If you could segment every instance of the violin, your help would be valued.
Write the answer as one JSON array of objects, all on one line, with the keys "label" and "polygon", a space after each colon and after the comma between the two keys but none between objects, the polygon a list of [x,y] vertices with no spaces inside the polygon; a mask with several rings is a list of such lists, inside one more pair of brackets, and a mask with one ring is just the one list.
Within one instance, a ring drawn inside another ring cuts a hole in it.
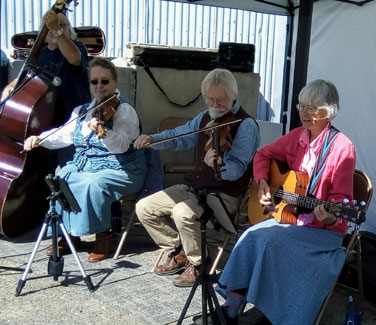
[{"label": "violin", "polygon": [[107,132],[106,124],[113,117],[116,111],[116,108],[119,106],[120,102],[119,98],[115,96],[114,95],[111,99],[107,100],[104,101],[103,105],[101,105],[97,108],[95,110],[93,113],[93,117],[98,117],[99,121],[97,132],[99,137],[103,139],[104,138],[106,138]]},{"label": "violin", "polygon": [[226,114],[209,122],[205,127],[210,127],[223,124],[225,124],[221,126],[216,128],[211,129],[207,134],[208,140],[203,150],[207,151],[210,149],[214,149],[217,157],[214,161],[214,166],[213,170],[214,174],[217,179],[221,179],[221,174],[219,169],[218,160],[218,155],[222,156],[224,152],[230,149],[233,141],[231,130],[233,129],[235,122],[235,115],[230,112]]}]

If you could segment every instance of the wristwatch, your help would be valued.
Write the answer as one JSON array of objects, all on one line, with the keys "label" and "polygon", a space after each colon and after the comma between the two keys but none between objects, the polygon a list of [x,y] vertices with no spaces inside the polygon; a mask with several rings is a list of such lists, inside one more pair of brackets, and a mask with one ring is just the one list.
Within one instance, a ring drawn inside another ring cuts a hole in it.
[{"label": "wristwatch", "polygon": [[61,29],[58,29],[55,33],[54,37],[56,38],[62,35],[63,33],[63,29],[59,28]]}]

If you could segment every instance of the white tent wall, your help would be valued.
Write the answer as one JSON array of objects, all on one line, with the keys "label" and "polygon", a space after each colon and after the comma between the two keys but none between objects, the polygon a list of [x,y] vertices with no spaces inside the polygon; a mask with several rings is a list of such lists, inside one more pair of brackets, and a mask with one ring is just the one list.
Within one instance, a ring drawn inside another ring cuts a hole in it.
[{"label": "white tent wall", "polygon": [[[357,168],[366,172],[371,179],[372,183],[376,186],[376,116],[375,108],[376,104],[376,66],[375,62],[376,44],[375,40],[376,26],[376,0],[363,6],[357,6],[330,0],[314,2],[312,21],[311,40],[307,81],[318,79],[326,79],[332,81],[337,87],[340,97],[340,112],[333,122],[335,126],[346,134],[353,142],[356,148],[357,156]],[[362,230],[367,230],[376,233],[376,195],[374,195],[372,203],[367,213],[367,220],[362,226]]]}]

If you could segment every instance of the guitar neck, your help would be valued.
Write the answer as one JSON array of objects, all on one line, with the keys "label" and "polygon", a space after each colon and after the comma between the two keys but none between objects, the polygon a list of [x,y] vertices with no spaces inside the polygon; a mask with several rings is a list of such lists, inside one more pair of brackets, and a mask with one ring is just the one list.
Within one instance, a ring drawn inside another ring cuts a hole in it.
[{"label": "guitar neck", "polygon": [[297,194],[296,193],[286,192],[282,190],[278,189],[274,191],[275,196],[280,198],[286,203],[294,205],[298,207],[305,208],[313,210],[316,206],[320,205],[324,205],[325,208],[330,214],[332,209],[333,203],[328,202],[324,201],[314,198]]},{"label": "guitar neck", "polygon": [[308,175],[290,170],[277,161],[272,160],[270,170],[270,180],[269,185],[270,187],[274,205],[268,208],[260,205],[258,194],[259,188],[258,184],[254,181],[251,188],[250,195],[250,200],[251,204],[248,205],[248,213],[251,223],[255,224],[264,220],[272,215],[278,222],[287,223],[295,223],[296,217],[296,211],[295,207],[305,208],[311,211],[318,206],[322,204],[327,211],[335,216],[352,222],[358,225],[365,220],[365,214],[366,204],[363,200],[359,204],[354,200],[350,201],[347,199],[343,199],[343,202],[329,202],[310,197],[305,195],[309,182]]}]

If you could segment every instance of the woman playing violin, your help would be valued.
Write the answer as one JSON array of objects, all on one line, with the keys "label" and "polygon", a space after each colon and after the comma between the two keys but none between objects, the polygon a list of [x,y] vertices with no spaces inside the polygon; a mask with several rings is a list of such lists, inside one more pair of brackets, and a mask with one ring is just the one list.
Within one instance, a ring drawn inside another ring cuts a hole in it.
[{"label": "woman playing violin", "polygon": [[[129,148],[131,143],[136,139],[140,132],[140,122],[136,112],[126,100],[119,96],[117,89],[117,72],[115,66],[106,59],[98,57],[90,61],[89,70],[90,89],[94,98],[91,102],[75,108],[68,123],[58,131],[54,129],[44,132],[38,136],[32,136],[25,140],[24,150],[30,150],[39,145],[49,149],[57,149],[74,144],[75,148],[75,154],[72,161],[60,170],[58,175],[66,180],[83,212],[74,215],[62,210],[58,204],[57,211],[62,217],[63,222],[75,245],[79,245],[81,236],[92,234],[96,234],[96,239],[93,251],[89,256],[89,261],[93,262],[101,260],[109,254],[112,240],[110,231],[111,203],[124,195],[138,192],[143,185],[147,169],[143,150],[133,150]],[[63,236],[59,243],[59,254],[69,253],[69,248]],[[115,94],[115,105],[104,104],[95,109],[89,110]],[[52,254],[52,248],[47,248],[47,254]]]},{"label": "woman playing violin", "polygon": [[[230,71],[222,69],[215,69],[208,74],[203,81],[201,87],[202,94],[208,107],[187,123],[172,130],[168,130],[152,135],[141,135],[135,142],[134,146],[141,149],[145,144],[202,129],[212,120],[216,119],[220,122],[232,116],[240,121],[232,126],[229,132],[223,132],[223,140],[231,142],[227,149],[206,146],[208,139],[204,133],[192,134],[162,144],[156,144],[151,148],[180,150],[196,148],[196,169],[184,176],[184,184],[175,185],[147,197],[139,201],[136,206],[136,213],[155,242],[169,254],[165,264],[157,266],[154,272],[159,275],[174,274],[185,268],[185,271],[173,280],[173,285],[183,287],[192,286],[201,264],[200,231],[200,224],[197,220],[201,215],[203,210],[198,202],[195,192],[202,189],[218,192],[221,196],[230,214],[237,210],[241,195],[246,191],[249,180],[251,169],[251,162],[260,140],[259,131],[255,121],[241,108],[237,100],[238,90],[236,80]],[[171,220],[175,222],[176,228],[171,226]]]}]

